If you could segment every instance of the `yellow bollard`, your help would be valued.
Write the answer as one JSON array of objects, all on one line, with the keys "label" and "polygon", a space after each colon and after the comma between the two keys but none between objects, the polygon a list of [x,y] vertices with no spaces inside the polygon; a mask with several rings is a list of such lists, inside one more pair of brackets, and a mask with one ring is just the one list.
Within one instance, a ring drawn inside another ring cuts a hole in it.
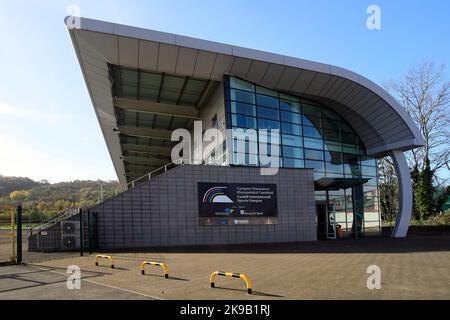
[{"label": "yellow bollard", "polygon": [[99,258],[105,258],[109,260],[111,265],[111,267],[113,270],[115,266],[114,265],[114,261],[112,256],[106,255],[96,255],[95,260],[95,266],[98,266],[98,262]]},{"label": "yellow bollard", "polygon": [[168,272],[168,267],[165,263],[148,261],[143,261],[140,265],[141,274],[144,275],[145,273],[145,265],[151,265],[163,267],[162,268],[164,272],[166,280],[169,277]]},{"label": "yellow bollard", "polygon": [[252,287],[250,279],[245,274],[229,272],[216,271],[211,274],[210,279],[211,288],[215,288],[215,279],[217,276],[221,276],[244,279],[243,280],[245,281],[248,294],[252,294]]}]

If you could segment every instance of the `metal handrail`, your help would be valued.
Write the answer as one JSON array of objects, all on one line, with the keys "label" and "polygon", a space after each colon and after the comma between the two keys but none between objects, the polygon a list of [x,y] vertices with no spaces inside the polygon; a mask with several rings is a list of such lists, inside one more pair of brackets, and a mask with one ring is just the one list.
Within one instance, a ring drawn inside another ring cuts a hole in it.
[{"label": "metal handrail", "polygon": [[55,224],[65,219],[73,216],[77,214],[79,209],[75,208],[69,208],[57,214],[56,215],[45,220],[38,225],[31,228],[30,229],[30,233],[37,231]]},{"label": "metal handrail", "polygon": [[179,160],[174,161],[169,163],[150,172],[128,183],[127,185],[132,187],[133,189],[135,187],[136,183],[144,178],[148,177],[148,180],[151,180],[153,174],[154,174],[164,169],[164,172],[167,172],[170,168],[171,166],[175,165],[175,166],[179,165],[188,164],[190,163],[190,160],[179,159]]}]

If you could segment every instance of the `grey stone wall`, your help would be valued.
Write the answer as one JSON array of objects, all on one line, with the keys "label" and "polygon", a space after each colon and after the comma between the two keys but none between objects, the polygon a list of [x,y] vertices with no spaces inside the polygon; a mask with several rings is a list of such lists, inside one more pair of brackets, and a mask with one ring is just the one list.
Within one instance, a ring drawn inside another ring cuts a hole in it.
[{"label": "grey stone wall", "polygon": [[[187,165],[177,167],[112,199],[105,201],[90,210],[97,213],[98,249],[140,248],[158,246],[229,244],[312,241],[317,239],[316,228],[313,169],[280,169],[276,176],[261,176],[259,168],[243,167],[228,167],[197,165]],[[267,225],[199,226],[197,186],[197,182],[248,183],[273,183],[277,185],[278,216],[279,224]]]}]

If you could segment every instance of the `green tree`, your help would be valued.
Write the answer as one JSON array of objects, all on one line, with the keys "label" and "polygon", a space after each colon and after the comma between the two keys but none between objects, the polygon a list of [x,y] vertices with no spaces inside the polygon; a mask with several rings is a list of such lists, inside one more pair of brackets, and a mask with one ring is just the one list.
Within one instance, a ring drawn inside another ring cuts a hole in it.
[{"label": "green tree", "polygon": [[41,211],[38,210],[36,206],[33,206],[32,210],[30,212],[30,220],[33,222],[39,222],[43,220],[45,216],[44,215]]},{"label": "green tree", "polygon": [[414,199],[419,216],[421,220],[425,220],[428,217],[433,214],[434,204],[433,197],[434,193],[433,180],[434,171],[430,169],[430,162],[428,158],[425,158],[424,168],[419,174],[417,183],[414,192]]}]

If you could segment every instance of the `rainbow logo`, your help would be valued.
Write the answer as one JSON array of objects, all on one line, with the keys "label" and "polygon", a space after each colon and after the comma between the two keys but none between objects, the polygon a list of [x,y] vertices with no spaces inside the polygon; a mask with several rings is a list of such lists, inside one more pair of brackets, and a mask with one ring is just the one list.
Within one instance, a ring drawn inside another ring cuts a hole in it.
[{"label": "rainbow logo", "polygon": [[224,190],[228,187],[218,186],[217,187],[213,187],[206,191],[203,198],[203,203],[233,203],[233,202],[224,192]]}]

